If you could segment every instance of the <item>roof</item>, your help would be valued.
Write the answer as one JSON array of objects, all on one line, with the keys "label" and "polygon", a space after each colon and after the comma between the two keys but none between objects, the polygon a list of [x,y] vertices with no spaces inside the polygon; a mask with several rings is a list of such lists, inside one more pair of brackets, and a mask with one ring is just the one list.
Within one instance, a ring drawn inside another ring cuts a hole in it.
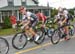
[{"label": "roof", "polygon": [[[7,7],[0,8],[0,11],[11,10],[18,10],[20,6],[5,6]],[[25,8],[30,9],[50,9],[50,7],[40,6],[28,6]]]}]

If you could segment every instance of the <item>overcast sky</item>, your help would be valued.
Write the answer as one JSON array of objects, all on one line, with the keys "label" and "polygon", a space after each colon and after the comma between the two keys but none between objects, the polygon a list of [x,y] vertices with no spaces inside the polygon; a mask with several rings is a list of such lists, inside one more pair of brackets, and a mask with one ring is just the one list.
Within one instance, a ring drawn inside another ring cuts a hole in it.
[{"label": "overcast sky", "polygon": [[[39,0],[39,5],[46,6],[47,6],[47,2],[49,2],[50,7],[53,7],[58,8],[59,6],[67,8],[74,8],[75,6],[75,0]],[[5,6],[9,5],[7,4],[7,0],[0,0],[0,7]],[[18,0],[15,1],[17,2]]]},{"label": "overcast sky", "polygon": [[49,2],[50,7],[53,7],[58,8],[59,6],[67,8],[71,8],[75,7],[75,0],[39,0],[39,5],[47,6],[47,2]]}]

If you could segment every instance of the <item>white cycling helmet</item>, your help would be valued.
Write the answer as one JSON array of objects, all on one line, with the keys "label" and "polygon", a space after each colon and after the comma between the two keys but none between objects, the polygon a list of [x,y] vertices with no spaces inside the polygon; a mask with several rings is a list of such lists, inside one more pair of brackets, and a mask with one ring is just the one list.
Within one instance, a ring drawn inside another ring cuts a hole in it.
[{"label": "white cycling helmet", "polygon": [[59,12],[62,12],[63,10],[62,6],[61,8],[60,6],[58,9]]}]

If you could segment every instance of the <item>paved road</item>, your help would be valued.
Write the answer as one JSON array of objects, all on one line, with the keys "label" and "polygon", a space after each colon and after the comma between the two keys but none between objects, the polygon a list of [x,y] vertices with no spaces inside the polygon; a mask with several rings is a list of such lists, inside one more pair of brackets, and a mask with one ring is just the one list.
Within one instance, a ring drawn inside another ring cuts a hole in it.
[{"label": "paved road", "polygon": [[13,48],[11,42],[12,44],[12,35],[11,37],[7,36],[9,37],[5,37],[8,41],[10,45],[10,49],[8,54],[75,54],[75,38],[74,36],[71,40],[67,41],[62,41],[58,44],[57,45],[53,45],[50,43],[50,39],[48,38],[46,38],[45,42],[43,44],[39,45],[37,45],[32,42],[33,43],[28,42],[27,46],[22,50],[17,50]]}]

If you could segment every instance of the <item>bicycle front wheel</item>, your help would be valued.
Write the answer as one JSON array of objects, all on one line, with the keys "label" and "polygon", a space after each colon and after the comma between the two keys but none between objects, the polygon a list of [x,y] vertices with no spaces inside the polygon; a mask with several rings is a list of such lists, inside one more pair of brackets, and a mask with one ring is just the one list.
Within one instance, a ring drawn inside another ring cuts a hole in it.
[{"label": "bicycle front wheel", "polygon": [[9,50],[9,45],[6,39],[5,39],[1,37],[0,38],[0,54],[7,54]]},{"label": "bicycle front wheel", "polygon": [[21,33],[18,33],[13,37],[12,42],[12,46],[16,49],[20,50],[24,48],[26,46],[27,42],[27,36],[24,34],[20,32]]},{"label": "bicycle front wheel", "polygon": [[57,30],[55,30],[51,37],[51,40],[52,44],[56,44],[59,43],[60,39],[59,31]]}]

